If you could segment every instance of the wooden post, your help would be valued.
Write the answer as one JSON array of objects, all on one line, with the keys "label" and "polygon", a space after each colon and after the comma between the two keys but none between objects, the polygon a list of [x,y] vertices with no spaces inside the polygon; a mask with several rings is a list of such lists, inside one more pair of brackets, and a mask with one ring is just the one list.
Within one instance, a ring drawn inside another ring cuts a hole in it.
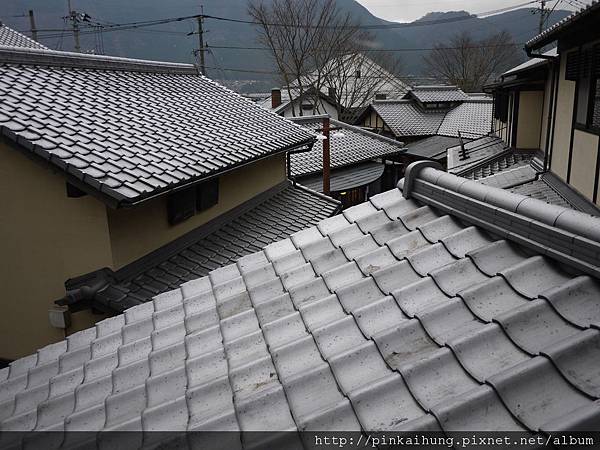
[{"label": "wooden post", "polygon": [[322,142],[323,152],[323,192],[326,196],[330,194],[330,121],[329,117],[325,117],[327,118],[323,118],[323,127],[322,132],[325,138]]}]

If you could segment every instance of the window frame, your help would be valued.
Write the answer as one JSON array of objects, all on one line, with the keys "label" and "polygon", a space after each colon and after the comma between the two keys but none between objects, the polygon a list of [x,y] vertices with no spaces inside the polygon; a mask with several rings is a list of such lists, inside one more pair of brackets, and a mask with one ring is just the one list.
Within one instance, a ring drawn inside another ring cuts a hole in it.
[{"label": "window frame", "polygon": [[[600,125],[593,126],[593,116],[595,105],[596,92],[600,84],[600,73],[596,70],[595,65],[600,65],[600,61],[594,61],[595,46],[586,46],[576,51],[582,55],[578,61],[579,71],[576,82],[575,97],[576,101],[574,107],[575,107],[573,124],[574,128],[591,134],[600,135]],[[588,91],[585,97],[585,105],[579,104],[582,85],[584,79],[588,79]],[[582,123],[579,119],[581,108],[585,108],[585,123]],[[590,61],[584,61],[585,57],[585,52],[589,52]]]}]

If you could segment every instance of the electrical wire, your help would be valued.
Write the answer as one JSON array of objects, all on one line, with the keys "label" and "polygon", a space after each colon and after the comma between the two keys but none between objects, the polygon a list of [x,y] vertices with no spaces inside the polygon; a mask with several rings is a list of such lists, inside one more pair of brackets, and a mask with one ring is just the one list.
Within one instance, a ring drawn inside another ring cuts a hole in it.
[{"label": "electrical wire", "polygon": [[[103,32],[114,31],[120,31],[141,28],[163,24],[185,21],[202,17],[206,19],[236,23],[256,25],[261,25],[261,23],[251,20],[237,19],[218,16],[198,14],[194,15],[134,22],[107,24],[103,25]],[[355,29],[390,29],[397,28],[418,27],[469,20],[496,14],[512,10],[538,2],[540,0],[532,0],[508,7],[480,13],[476,15],[470,15],[427,21],[418,21],[407,23],[399,23],[372,25],[356,26]],[[340,27],[332,26],[322,26],[303,24],[282,24],[275,23],[267,25],[275,26],[305,28],[332,29],[337,29]],[[67,32],[74,32],[70,29],[65,28],[61,29],[38,29],[38,33]],[[87,25],[81,27],[80,34],[86,34],[93,33],[95,30],[85,30],[92,27]],[[57,37],[49,35],[45,35],[44,38]]]}]

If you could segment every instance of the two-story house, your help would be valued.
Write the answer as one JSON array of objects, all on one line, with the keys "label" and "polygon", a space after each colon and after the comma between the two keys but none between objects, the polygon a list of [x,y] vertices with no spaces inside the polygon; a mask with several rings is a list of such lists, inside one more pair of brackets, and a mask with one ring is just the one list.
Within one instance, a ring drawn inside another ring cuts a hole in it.
[{"label": "two-story house", "polygon": [[82,328],[110,314],[144,302],[155,295],[256,250],[336,212],[340,203],[287,181],[286,160],[289,153],[310,150],[316,136],[305,129],[263,109],[231,91],[200,75],[194,65],[157,62],[51,51],[4,27],[0,49],[0,200],[2,207],[0,222],[0,281],[4,290],[4,308],[0,320],[0,358],[10,360]]}]

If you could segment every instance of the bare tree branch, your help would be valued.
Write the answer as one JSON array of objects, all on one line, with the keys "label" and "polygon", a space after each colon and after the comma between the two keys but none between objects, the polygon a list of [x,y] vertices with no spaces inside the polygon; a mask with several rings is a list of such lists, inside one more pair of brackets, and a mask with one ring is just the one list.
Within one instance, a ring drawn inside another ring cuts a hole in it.
[{"label": "bare tree branch", "polygon": [[450,84],[455,85],[468,92],[481,91],[482,87],[496,76],[519,62],[519,51],[510,34],[505,30],[480,41],[476,41],[468,32],[459,33],[452,38],[449,44],[436,44],[434,48],[424,59],[429,75],[445,81]]}]

